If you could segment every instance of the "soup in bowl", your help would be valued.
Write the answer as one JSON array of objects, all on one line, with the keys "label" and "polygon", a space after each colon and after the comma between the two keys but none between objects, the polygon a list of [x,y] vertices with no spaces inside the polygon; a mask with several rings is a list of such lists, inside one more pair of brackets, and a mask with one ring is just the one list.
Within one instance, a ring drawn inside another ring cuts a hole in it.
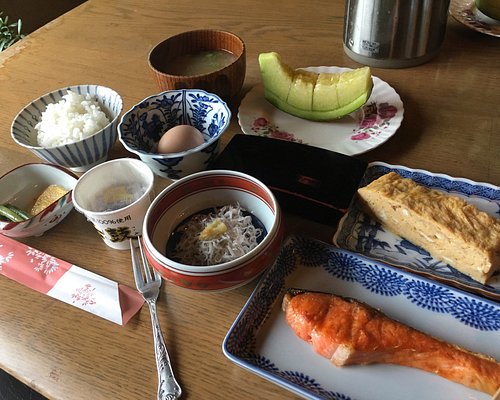
[{"label": "soup in bowl", "polygon": [[225,101],[230,101],[238,95],[243,85],[246,72],[246,49],[243,40],[235,34],[227,31],[211,29],[201,29],[179,33],[164,40],[152,48],[148,57],[148,62],[156,82],[160,90],[201,89],[216,94]]}]

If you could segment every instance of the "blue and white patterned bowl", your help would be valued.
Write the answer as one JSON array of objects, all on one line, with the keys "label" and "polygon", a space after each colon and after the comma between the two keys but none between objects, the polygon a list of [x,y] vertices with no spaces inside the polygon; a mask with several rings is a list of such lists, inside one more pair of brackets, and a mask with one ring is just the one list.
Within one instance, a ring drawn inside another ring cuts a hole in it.
[{"label": "blue and white patterned bowl", "polygon": [[[158,176],[175,180],[206,169],[209,163],[219,154],[219,139],[230,123],[231,113],[226,103],[216,95],[202,90],[192,89],[182,89],[166,91],[146,98],[137,104],[124,114],[118,126],[119,139],[127,150],[138,155],[153,171]],[[155,153],[156,146],[164,132],[173,127],[181,124],[192,125],[202,133],[205,143],[183,152],[164,154]]]},{"label": "blue and white patterned bowl", "polygon": [[[117,139],[117,122],[123,106],[122,98],[118,93],[111,89],[103,86],[86,84],[65,87],[46,94],[31,102],[19,112],[12,123],[11,134],[14,141],[21,146],[28,149],[45,161],[65,167],[77,172],[83,172],[107,159],[107,154]],[[42,147],[38,145],[35,126],[40,120],[48,104],[59,102],[68,90],[83,95],[90,94],[99,104],[111,122],[104,128],[88,138],[69,144],[52,147]]]}]

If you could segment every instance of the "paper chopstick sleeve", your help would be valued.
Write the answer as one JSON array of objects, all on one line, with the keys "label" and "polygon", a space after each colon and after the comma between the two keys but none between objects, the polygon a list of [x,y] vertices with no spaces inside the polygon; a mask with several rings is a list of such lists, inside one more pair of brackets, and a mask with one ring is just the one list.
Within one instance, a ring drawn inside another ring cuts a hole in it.
[{"label": "paper chopstick sleeve", "polygon": [[113,281],[94,273],[40,251],[3,235],[0,235],[0,274],[5,276],[34,290],[121,325],[126,324],[135,313],[142,307],[144,300],[139,292],[131,288]]}]

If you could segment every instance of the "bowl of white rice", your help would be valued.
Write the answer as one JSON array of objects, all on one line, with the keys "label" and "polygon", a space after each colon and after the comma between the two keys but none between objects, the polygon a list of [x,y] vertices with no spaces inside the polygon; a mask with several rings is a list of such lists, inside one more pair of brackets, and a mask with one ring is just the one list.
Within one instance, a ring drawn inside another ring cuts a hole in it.
[{"label": "bowl of white rice", "polygon": [[109,151],[116,141],[117,137],[117,124],[123,105],[121,97],[117,92],[107,87],[87,84],[65,87],[46,94],[26,105],[17,115],[12,123],[11,134],[14,141],[22,147],[26,148],[45,161],[65,167],[77,172],[83,172],[106,160]]}]

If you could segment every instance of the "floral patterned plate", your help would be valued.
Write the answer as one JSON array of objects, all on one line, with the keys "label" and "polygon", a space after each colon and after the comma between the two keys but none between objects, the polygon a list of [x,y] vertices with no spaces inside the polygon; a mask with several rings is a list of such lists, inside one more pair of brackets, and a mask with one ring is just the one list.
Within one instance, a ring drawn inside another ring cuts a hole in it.
[{"label": "floral patterned plate", "polygon": [[339,368],[314,352],[311,346],[297,337],[285,321],[281,307],[284,290],[291,287],[328,292],[354,298],[381,310],[388,316],[434,336],[477,352],[485,353],[500,359],[500,304],[461,291],[389,266],[354,253],[309,238],[289,237],[283,245],[279,257],[263,277],[230,329],[223,343],[224,354],[238,365],[307,399],[354,400],[373,399],[396,400],[404,399],[411,400],[463,399],[490,400],[490,396],[432,374],[415,369],[384,364],[356,365]]},{"label": "floral patterned plate", "polygon": [[475,0],[452,0],[450,4],[449,12],[457,21],[470,28],[479,32],[492,36],[500,37],[500,21],[490,18],[477,9],[475,4]]},{"label": "floral patterned plate", "polygon": [[[337,120],[325,122],[315,122],[293,116],[278,109],[265,99],[263,88],[260,84],[252,88],[242,101],[238,114],[238,120],[242,131],[246,134],[263,136],[297,142],[334,151],[348,155],[357,155],[368,151],[382,144],[395,134],[403,119],[404,108],[400,97],[392,87],[377,77],[373,77],[374,86],[370,98],[362,108],[347,116]],[[318,73],[323,72],[333,73],[351,70],[349,68],[333,67],[310,67],[304,69]]]},{"label": "floral patterned plate", "polygon": [[[333,238],[333,242],[336,246],[360,253],[364,255],[441,281],[484,296],[500,300],[500,274],[494,275],[485,286],[475,281],[446,264],[433,258],[424,250],[382,228],[380,224],[363,213],[356,195],[352,201],[347,212],[339,223]],[[416,170],[401,166],[395,166],[379,162],[374,162],[369,165],[359,185],[364,186],[386,173],[394,171],[423,185],[459,196],[480,209],[496,217],[500,217],[500,188],[486,183],[479,183],[461,178],[455,178],[441,174],[436,174],[422,170]]]}]

